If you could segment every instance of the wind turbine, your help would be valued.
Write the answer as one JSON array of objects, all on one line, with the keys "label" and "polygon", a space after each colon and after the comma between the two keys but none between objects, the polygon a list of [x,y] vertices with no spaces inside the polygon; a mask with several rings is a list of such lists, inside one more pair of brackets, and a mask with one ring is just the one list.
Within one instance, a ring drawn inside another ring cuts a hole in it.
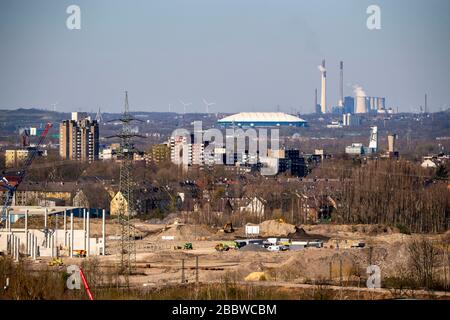
[{"label": "wind turbine", "polygon": [[53,112],[56,112],[56,107],[59,103],[60,102],[56,102],[51,105],[53,109]]},{"label": "wind turbine", "polygon": [[206,107],[206,113],[209,114],[209,107],[214,105],[217,104],[213,102],[209,103],[207,102],[205,98],[203,98],[203,101]]},{"label": "wind turbine", "polygon": [[185,115],[186,113],[186,107],[192,105],[192,103],[187,103],[183,102],[181,99],[179,100],[180,102],[183,106],[183,109]]}]

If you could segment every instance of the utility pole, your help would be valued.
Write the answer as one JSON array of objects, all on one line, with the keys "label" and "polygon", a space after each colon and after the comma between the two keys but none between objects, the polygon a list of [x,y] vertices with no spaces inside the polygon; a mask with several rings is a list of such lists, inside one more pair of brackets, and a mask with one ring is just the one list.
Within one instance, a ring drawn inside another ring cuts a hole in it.
[{"label": "utility pole", "polygon": [[180,261],[182,262],[181,277],[181,283],[183,283],[184,285],[185,281],[185,260],[183,259]]},{"label": "utility pole", "polygon": [[199,258],[198,256],[194,257],[196,258],[196,282],[198,285],[199,279]]},{"label": "utility pole", "polygon": [[123,200],[120,206],[117,220],[121,229],[121,240],[120,253],[121,257],[120,272],[126,276],[127,284],[129,280],[128,277],[132,272],[135,266],[136,258],[136,251],[134,230],[130,221],[135,212],[133,193],[134,184],[132,174],[133,160],[133,156],[136,151],[132,142],[132,137],[143,137],[132,132],[131,123],[134,121],[141,121],[134,118],[129,111],[128,94],[125,90],[125,96],[124,111],[121,118],[117,120],[123,124],[121,130],[118,134],[107,138],[117,137],[121,139],[118,155],[120,161],[120,175],[119,190],[123,196]]}]

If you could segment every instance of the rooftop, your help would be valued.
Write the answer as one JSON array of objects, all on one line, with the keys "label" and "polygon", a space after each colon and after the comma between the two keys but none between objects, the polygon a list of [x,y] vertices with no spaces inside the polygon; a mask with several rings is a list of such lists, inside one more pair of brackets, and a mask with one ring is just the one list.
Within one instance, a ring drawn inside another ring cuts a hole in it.
[{"label": "rooftop", "polygon": [[219,120],[218,121],[219,123],[230,122],[306,122],[306,121],[298,117],[289,114],[278,112],[243,112],[236,114],[232,115]]}]

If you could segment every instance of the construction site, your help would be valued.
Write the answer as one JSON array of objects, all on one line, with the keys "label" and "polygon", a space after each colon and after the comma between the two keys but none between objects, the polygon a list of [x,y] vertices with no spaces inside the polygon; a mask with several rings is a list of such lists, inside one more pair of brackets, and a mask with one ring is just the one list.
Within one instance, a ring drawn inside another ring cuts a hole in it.
[{"label": "construction site", "polygon": [[[112,286],[119,291],[126,289],[141,293],[179,288],[214,286],[234,285],[244,288],[271,288],[272,292],[284,291],[282,298],[299,298],[326,290],[328,299],[387,299],[402,297],[449,299],[448,291],[402,290],[389,287],[389,280],[401,277],[408,260],[408,243],[414,236],[401,234],[389,228],[363,225],[352,226],[336,225],[321,225],[297,227],[278,220],[266,221],[260,224],[234,229],[213,228],[203,225],[186,224],[178,219],[159,224],[151,224],[135,219],[130,220],[129,226],[133,234],[133,239],[122,239],[122,225],[116,220],[105,219],[104,215],[94,218],[87,214],[83,217],[75,217],[71,214],[53,214],[47,215],[27,215],[8,225],[0,234],[0,251],[3,257],[9,255],[14,263],[23,265],[31,274],[52,270],[64,273],[69,265],[83,265],[87,271],[90,263],[97,267],[88,276],[96,295],[102,296],[102,291]],[[366,267],[374,264],[380,267],[385,288],[369,289],[366,285],[367,280]],[[444,276],[450,271],[443,260],[440,274]],[[133,242],[131,249],[124,249],[124,240]],[[429,236],[430,240],[441,241],[440,236]],[[8,275],[3,273],[1,281],[7,281]]]},{"label": "construction site", "polygon": [[[43,130],[33,151],[28,153],[20,169],[7,172],[2,177],[1,185],[5,191],[5,201],[2,208],[0,236],[0,297],[27,299],[173,299],[177,298],[192,299],[373,299],[418,298],[449,299],[450,268],[448,256],[450,239],[450,232],[415,235],[395,227],[378,224],[336,224],[331,222],[290,224],[281,218],[260,219],[260,223],[246,223],[237,227],[230,222],[221,226],[201,221],[196,212],[170,213],[158,219],[143,219],[136,200],[135,183],[132,172],[136,150],[132,139],[141,137],[132,130],[132,123],[138,121],[129,113],[128,96],[125,93],[125,109],[119,120],[122,129],[111,138],[119,139],[120,179],[118,189],[120,197],[114,217],[104,208],[96,209],[80,206],[14,205],[13,200],[50,128],[50,122]],[[66,278],[79,273],[84,287],[77,285],[75,292]],[[431,267],[423,271],[421,266],[410,262],[428,260],[431,254]],[[381,271],[375,287],[371,272],[374,268]],[[416,282],[412,271],[426,275]],[[45,279],[44,283],[35,282],[40,278]],[[255,203],[264,203],[254,198]]]}]

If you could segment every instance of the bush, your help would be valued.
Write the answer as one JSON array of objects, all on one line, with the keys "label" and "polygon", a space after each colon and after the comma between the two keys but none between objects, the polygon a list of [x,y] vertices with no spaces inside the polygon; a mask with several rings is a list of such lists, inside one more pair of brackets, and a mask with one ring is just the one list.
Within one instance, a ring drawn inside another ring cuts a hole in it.
[{"label": "bush", "polygon": [[400,233],[410,235],[411,233],[410,229],[406,226],[402,224],[397,224],[396,227],[399,231]]}]

